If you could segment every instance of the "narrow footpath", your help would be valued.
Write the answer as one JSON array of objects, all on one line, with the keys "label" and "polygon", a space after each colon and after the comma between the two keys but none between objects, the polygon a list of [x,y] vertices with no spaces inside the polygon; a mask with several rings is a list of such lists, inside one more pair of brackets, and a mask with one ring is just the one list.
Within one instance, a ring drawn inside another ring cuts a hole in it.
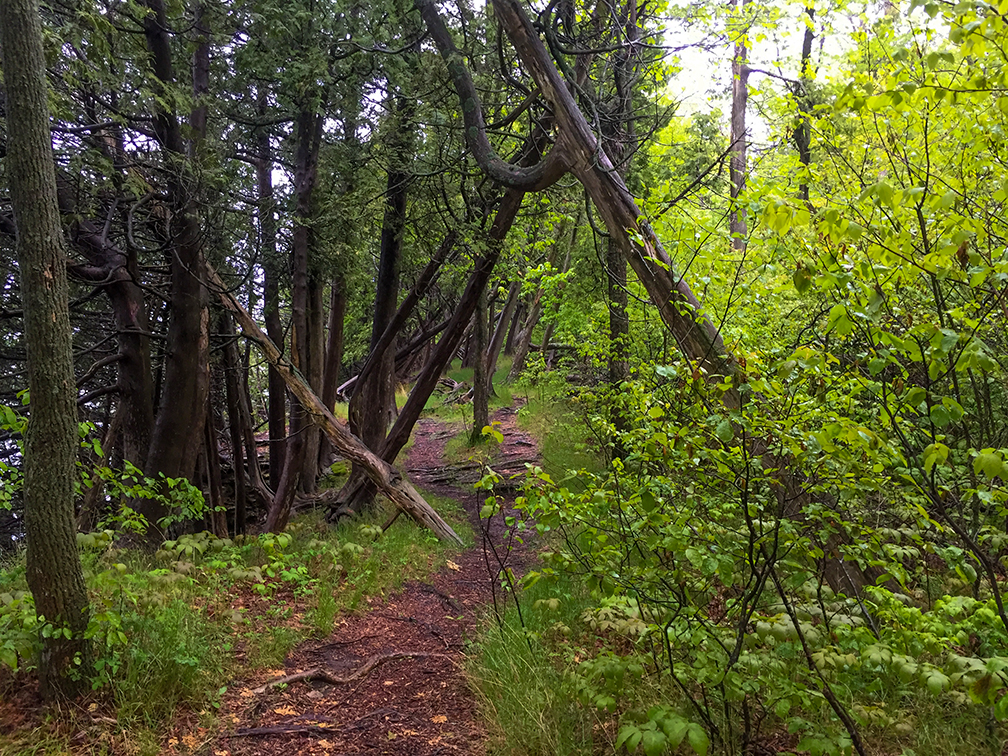
[{"label": "narrow footpath", "polygon": [[[197,750],[218,756],[378,754],[420,756],[484,753],[484,736],[477,719],[476,703],[463,673],[466,645],[474,636],[477,620],[491,603],[499,563],[485,543],[501,544],[509,538],[500,517],[495,519],[488,538],[484,538],[478,515],[486,495],[471,486],[481,475],[482,467],[468,458],[445,460],[445,443],[460,431],[460,427],[424,417],[418,422],[406,462],[407,473],[420,488],[461,502],[472,524],[477,542],[425,582],[408,582],[400,593],[382,601],[373,601],[366,611],[337,620],[336,629],[328,639],[303,642],[287,657],[283,670],[236,682],[224,697],[219,715],[229,728]],[[535,441],[516,427],[515,408],[502,408],[491,417],[505,437],[491,465],[504,479],[497,491],[508,508],[513,504],[517,483],[511,476],[524,473],[526,462],[539,458]],[[507,564],[519,574],[532,555],[528,545],[514,542]]]}]

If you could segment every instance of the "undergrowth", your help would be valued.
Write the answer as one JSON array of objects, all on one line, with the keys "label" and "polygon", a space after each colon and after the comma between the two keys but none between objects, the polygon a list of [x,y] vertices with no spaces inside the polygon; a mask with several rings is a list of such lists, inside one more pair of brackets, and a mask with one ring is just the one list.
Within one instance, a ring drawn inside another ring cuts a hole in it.
[{"label": "undergrowth", "polygon": [[[337,528],[328,527],[320,513],[309,513],[293,520],[285,533],[223,539],[202,532],[165,542],[154,556],[119,547],[111,530],[79,537],[92,607],[91,635],[96,648],[94,690],[87,715],[70,708],[56,713],[34,729],[0,734],[0,753],[105,753],[110,739],[128,742],[127,753],[163,753],[166,735],[181,712],[199,712],[213,728],[213,713],[231,680],[281,665],[292,649],[301,642],[330,635],[340,614],[364,609],[369,600],[384,597],[410,580],[423,579],[455,554],[455,549],[441,544],[434,535],[401,518],[383,534],[380,527],[390,516],[390,505],[381,501],[370,515]],[[10,556],[0,567],[0,692],[8,697],[29,680],[40,647],[39,628],[25,580],[23,553]],[[471,544],[473,535],[460,508],[452,501],[424,494],[463,539]],[[84,726],[89,730],[87,749],[71,740]],[[98,733],[92,714],[101,716]]]},{"label": "undergrowth", "polygon": [[[828,587],[802,524],[775,515],[773,487],[759,484],[760,467],[739,465],[731,427],[717,416],[670,421],[671,409],[646,392],[632,394],[630,430],[620,436],[628,456],[608,467],[591,449],[590,397],[569,397],[557,383],[530,386],[520,422],[543,443],[544,467],[532,475],[518,507],[539,532],[541,559],[510,594],[508,610],[486,619],[468,672],[491,737],[488,751],[495,754],[688,753],[848,754],[855,751],[848,733],[854,729],[869,752],[897,756],[1001,754],[1008,703],[1008,637],[991,595],[956,547],[947,546],[931,520],[909,516],[900,525],[867,532],[850,550],[876,569],[878,587],[869,584],[850,598]],[[928,552],[927,583],[899,571]],[[738,511],[740,495],[754,524],[748,536]],[[717,474],[705,478],[701,458],[713,459]],[[840,722],[836,708],[850,716],[850,727]],[[836,697],[836,707],[827,702],[824,689]]]}]

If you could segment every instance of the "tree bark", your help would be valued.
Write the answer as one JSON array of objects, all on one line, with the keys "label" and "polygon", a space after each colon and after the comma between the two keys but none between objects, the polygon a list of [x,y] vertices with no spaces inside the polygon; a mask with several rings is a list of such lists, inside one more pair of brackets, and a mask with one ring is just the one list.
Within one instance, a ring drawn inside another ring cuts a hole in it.
[{"label": "tree bark", "polygon": [[[343,276],[332,279],[330,294],[330,303],[325,354],[325,362],[321,398],[328,409],[333,412],[338,395],[338,387],[343,356],[345,315],[347,301]],[[328,467],[333,448],[327,438],[322,437],[319,451],[319,470]]]},{"label": "tree bark", "polygon": [[[309,277],[310,231],[307,221],[311,213],[311,197],[317,174],[317,160],[324,118],[308,110],[301,110],[297,120],[297,144],[294,183],[297,217],[292,234],[291,363],[302,373],[310,370],[308,311],[309,305]],[[279,532],[286,526],[290,513],[290,506],[303,472],[302,460],[309,423],[299,402],[292,398],[289,428],[290,435],[286,443],[284,467],[267,520],[266,527],[270,532]]]},{"label": "tree bark", "polygon": [[811,121],[812,105],[810,87],[813,72],[811,62],[812,47],[814,39],[814,27],[815,9],[813,4],[810,2],[805,5],[804,12],[806,16],[800,65],[799,81],[794,89],[799,115],[793,138],[797,149],[800,163],[804,170],[802,179],[799,183],[799,199],[809,206],[809,189],[807,177],[811,161]]},{"label": "tree bark", "polygon": [[[2,47],[9,149],[6,160],[17,231],[17,246],[23,304],[31,410],[24,441],[24,501],[27,544],[26,579],[33,596],[37,615],[58,628],[69,628],[69,638],[58,632],[43,638],[43,648],[38,667],[42,694],[47,698],[76,695],[89,689],[90,645],[85,635],[89,620],[89,604],[75,536],[73,500],[76,477],[77,424],[65,250],[59,212],[47,106],[46,68],[38,3],[34,0],[4,0],[0,5],[0,43]],[[77,660],[81,674],[74,679],[67,674]]]},{"label": "tree bark", "polygon": [[218,437],[214,413],[208,396],[208,407],[204,429],[204,448],[209,495],[207,517],[211,527],[211,532],[219,538],[228,538],[228,531],[226,513],[226,504],[224,500]]},{"label": "tree bark", "polygon": [[[321,396],[323,392],[325,355],[324,308],[322,303],[325,285],[316,273],[309,277],[308,300],[308,366],[305,374],[313,391]],[[319,454],[322,433],[313,425],[306,430],[305,445],[303,456],[300,490],[310,494],[316,490],[319,467]]]},{"label": "tree bark", "polygon": [[121,449],[123,457],[141,469],[145,467],[154,420],[154,390],[151,360],[150,324],[143,291],[137,283],[140,279],[136,249],[129,245],[125,251],[110,242],[96,222],[80,216],[77,199],[77,189],[64,177],[57,175],[57,189],[60,212],[71,219],[70,237],[76,249],[88,259],[88,265],[70,265],[71,275],[94,284],[102,286],[112,307],[119,350],[116,386],[120,400],[117,415],[121,415],[122,436]]},{"label": "tree bark", "polygon": [[395,413],[395,356],[387,340],[381,349],[384,334],[395,318],[399,291],[399,271],[406,212],[407,190],[410,178],[407,168],[413,156],[413,105],[408,103],[402,93],[389,91],[389,109],[400,122],[389,144],[390,164],[387,170],[387,186],[385,196],[385,209],[381,233],[381,250],[377,277],[370,346],[372,369],[360,375],[349,404],[350,427],[370,449],[377,450],[384,439]]},{"label": "tree bark", "polygon": [[523,318],[528,314],[521,298],[519,298],[518,305],[515,310],[504,346],[503,353],[508,356],[514,355],[515,344],[519,336],[524,321]]}]

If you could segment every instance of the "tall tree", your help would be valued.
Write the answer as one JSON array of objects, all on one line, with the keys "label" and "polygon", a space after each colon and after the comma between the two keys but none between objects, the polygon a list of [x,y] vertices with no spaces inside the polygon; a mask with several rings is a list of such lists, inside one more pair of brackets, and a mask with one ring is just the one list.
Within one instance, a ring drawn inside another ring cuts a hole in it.
[{"label": "tall tree", "polygon": [[731,115],[730,130],[731,150],[729,163],[732,207],[729,222],[732,247],[737,250],[744,250],[746,245],[747,225],[745,208],[740,206],[739,199],[745,185],[747,166],[747,136],[746,123],[749,74],[747,36],[748,30],[743,26],[742,19],[748,0],[731,0],[735,18],[735,40],[732,63]]},{"label": "tall tree", "polygon": [[38,615],[54,625],[69,628],[69,634],[49,632],[38,666],[44,696],[74,695],[87,687],[86,675],[68,676],[77,660],[85,674],[89,666],[89,646],[85,633],[89,620],[89,605],[75,537],[73,500],[76,471],[76,398],[69,315],[66,259],[59,212],[47,106],[46,64],[43,51],[42,27],[37,0],[5,0],[0,5],[0,35],[8,113],[10,187],[17,227],[17,244],[24,309],[31,409],[24,445],[24,493],[27,540],[27,579]]}]

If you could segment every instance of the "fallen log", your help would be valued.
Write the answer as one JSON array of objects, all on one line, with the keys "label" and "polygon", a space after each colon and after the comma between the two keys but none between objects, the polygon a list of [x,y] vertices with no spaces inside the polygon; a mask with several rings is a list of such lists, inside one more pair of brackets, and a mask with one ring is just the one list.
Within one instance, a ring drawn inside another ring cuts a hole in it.
[{"label": "fallen log", "polygon": [[255,343],[270,364],[276,369],[289,389],[300,402],[310,418],[327,436],[335,449],[348,460],[357,463],[377,488],[397,506],[434,532],[440,539],[463,546],[460,538],[415,489],[409,481],[390,465],[372,452],[344,426],[339,423],[297,370],[284,356],[244,308],[232,295],[209,262],[204,262],[207,286],[218,295],[224,307],[234,314],[243,336]]}]

